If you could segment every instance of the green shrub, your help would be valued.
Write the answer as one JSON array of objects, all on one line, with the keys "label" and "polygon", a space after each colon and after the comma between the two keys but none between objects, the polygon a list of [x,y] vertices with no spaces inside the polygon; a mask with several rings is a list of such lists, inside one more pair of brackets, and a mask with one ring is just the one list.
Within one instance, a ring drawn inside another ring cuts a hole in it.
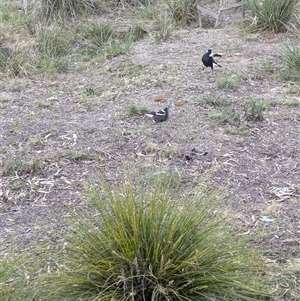
[{"label": "green shrub", "polygon": [[284,75],[285,79],[298,80],[300,80],[300,47],[298,46],[290,46],[286,45],[283,50],[281,55],[285,66],[284,69]]},{"label": "green shrub", "polygon": [[262,275],[264,264],[259,254],[251,245],[250,241],[246,242],[235,235],[233,229],[227,228],[228,222],[219,217],[216,196],[210,196],[197,192],[192,199],[190,195],[184,199],[175,198],[174,188],[169,188],[168,173],[155,174],[147,184],[147,175],[139,175],[139,181],[126,176],[116,185],[101,184],[101,189],[96,185],[88,186],[88,208],[80,213],[78,209],[72,213],[71,226],[64,232],[64,238],[59,245],[55,245],[47,273],[41,278],[36,296],[38,300],[133,300],[137,301],[150,300],[156,301],[177,300],[195,301],[204,300],[257,300],[266,295]]},{"label": "green shrub", "polygon": [[252,25],[256,28],[265,29],[269,30],[273,32],[277,32],[281,31],[285,29],[285,25],[290,21],[296,10],[299,4],[299,0],[275,0],[277,1],[271,0],[246,0],[247,5],[251,12],[253,17],[254,17]]},{"label": "green shrub", "polygon": [[245,102],[244,107],[244,117],[246,120],[261,121],[264,119],[263,114],[264,109],[265,111],[267,104],[261,101],[250,100],[250,101]]}]

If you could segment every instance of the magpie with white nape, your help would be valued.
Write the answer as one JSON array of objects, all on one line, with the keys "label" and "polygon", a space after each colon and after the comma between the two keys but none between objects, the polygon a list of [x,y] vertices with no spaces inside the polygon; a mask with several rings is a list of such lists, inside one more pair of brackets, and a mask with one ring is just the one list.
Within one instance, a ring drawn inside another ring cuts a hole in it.
[{"label": "magpie with white nape", "polygon": [[162,122],[167,120],[169,116],[169,107],[167,107],[162,110],[160,110],[156,112],[151,112],[147,114],[144,115],[150,117],[151,117],[154,122],[157,123]]},{"label": "magpie with white nape", "polygon": [[208,49],[206,53],[202,56],[202,61],[204,66],[203,68],[203,72],[205,68],[210,67],[212,70],[212,74],[213,72],[213,68],[214,64],[215,64],[220,67],[223,67],[216,62],[215,63],[214,57],[222,57],[222,55],[221,54],[213,53],[214,52],[210,49]]}]

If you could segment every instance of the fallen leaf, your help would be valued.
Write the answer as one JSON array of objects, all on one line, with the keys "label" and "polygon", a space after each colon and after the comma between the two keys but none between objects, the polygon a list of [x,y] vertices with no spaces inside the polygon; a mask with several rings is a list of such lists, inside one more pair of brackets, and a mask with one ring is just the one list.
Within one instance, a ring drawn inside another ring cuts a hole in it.
[{"label": "fallen leaf", "polygon": [[173,102],[173,105],[176,107],[178,107],[182,106],[188,102],[186,101],[177,101]]},{"label": "fallen leaf", "polygon": [[154,101],[157,102],[165,102],[166,101],[164,97],[160,95],[160,96],[155,97]]}]

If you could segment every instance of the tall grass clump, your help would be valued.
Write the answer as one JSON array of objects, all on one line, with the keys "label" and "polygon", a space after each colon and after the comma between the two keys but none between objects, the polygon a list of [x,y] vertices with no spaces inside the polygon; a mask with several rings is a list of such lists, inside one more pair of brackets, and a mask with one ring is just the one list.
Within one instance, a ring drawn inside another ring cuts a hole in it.
[{"label": "tall grass clump", "polygon": [[184,26],[189,25],[197,20],[197,14],[196,1],[194,0],[167,0],[166,2],[171,13],[172,18],[175,22]]},{"label": "tall grass clump", "polygon": [[252,26],[256,28],[265,30],[269,30],[276,33],[286,29],[285,25],[289,22],[299,7],[299,0],[262,0],[246,0],[246,3],[252,14],[253,18]]},{"label": "tall grass clump", "polygon": [[103,54],[107,57],[111,56],[115,56],[119,54],[125,53],[129,53],[133,46],[135,42],[144,38],[148,33],[138,24],[133,25],[123,31],[117,31],[109,24],[101,24],[90,22],[82,28],[82,35],[85,40],[86,47],[85,50],[89,53],[98,55]]},{"label": "tall grass clump", "polygon": [[283,49],[282,54],[281,54],[284,64],[284,68],[283,70],[284,74],[284,78],[290,80],[295,80],[299,81],[300,79],[300,48],[298,45],[290,46],[286,45]]},{"label": "tall grass clump", "polygon": [[126,176],[116,185],[110,184],[91,185],[87,189],[88,208],[81,213],[74,209],[71,220],[71,227],[66,230],[64,239],[59,246],[55,245],[55,253],[51,257],[52,264],[48,267],[48,273],[41,278],[37,295],[37,300],[115,300],[156,301],[179,300],[189,301],[210,300],[258,300],[267,294],[263,284],[263,278],[259,278],[264,270],[264,264],[259,254],[251,245],[235,235],[233,229],[229,229],[225,220],[220,217],[215,197],[197,192],[195,198],[190,196],[183,199],[175,198],[174,187],[169,188],[167,174],[155,174],[147,184]]},{"label": "tall grass clump", "polygon": [[105,3],[105,1],[85,0],[37,0],[34,6],[33,10],[38,17],[42,20],[51,21],[64,21],[68,18],[73,17],[77,15],[84,14],[99,13],[104,9],[103,2]]},{"label": "tall grass clump", "polygon": [[157,42],[166,41],[167,41],[172,34],[175,28],[175,24],[173,20],[168,18],[161,18],[163,19],[158,19],[156,23],[155,39]]},{"label": "tall grass clump", "polygon": [[32,58],[33,52],[31,48],[30,50],[30,45],[26,45],[26,44],[18,41],[13,44],[10,39],[0,34],[0,72],[6,73],[7,75],[12,76],[24,77],[28,75],[32,69]]},{"label": "tall grass clump", "polygon": [[67,71],[69,68],[70,62],[69,64],[70,55],[72,52],[72,45],[73,41],[72,38],[73,32],[70,30],[67,32],[63,30],[59,27],[54,26],[50,26],[42,29],[38,32],[38,39],[39,43],[38,48],[38,61],[37,65],[47,74]]},{"label": "tall grass clump", "polygon": [[39,34],[39,51],[41,55],[50,58],[60,58],[66,56],[70,54],[72,49],[71,47],[72,41],[70,38],[72,35],[72,31],[67,33],[62,30],[58,27],[52,26],[51,27],[42,29]]}]

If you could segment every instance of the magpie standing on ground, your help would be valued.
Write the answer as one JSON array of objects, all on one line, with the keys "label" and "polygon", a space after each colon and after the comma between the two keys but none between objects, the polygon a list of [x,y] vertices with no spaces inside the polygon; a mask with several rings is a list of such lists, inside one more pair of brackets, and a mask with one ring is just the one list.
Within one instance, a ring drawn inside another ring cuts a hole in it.
[{"label": "magpie standing on ground", "polygon": [[145,114],[146,116],[151,117],[154,122],[157,123],[162,122],[167,120],[169,116],[169,107],[167,107],[162,110],[160,110],[156,112],[151,112],[147,114]]},{"label": "magpie standing on ground", "polygon": [[216,62],[215,63],[214,57],[219,57],[223,56],[219,54],[214,54],[211,49],[208,49],[206,53],[202,56],[202,61],[204,66],[203,68],[203,72],[205,68],[210,67],[212,70],[212,74],[213,72],[213,65],[215,64],[220,67],[223,67]]}]

